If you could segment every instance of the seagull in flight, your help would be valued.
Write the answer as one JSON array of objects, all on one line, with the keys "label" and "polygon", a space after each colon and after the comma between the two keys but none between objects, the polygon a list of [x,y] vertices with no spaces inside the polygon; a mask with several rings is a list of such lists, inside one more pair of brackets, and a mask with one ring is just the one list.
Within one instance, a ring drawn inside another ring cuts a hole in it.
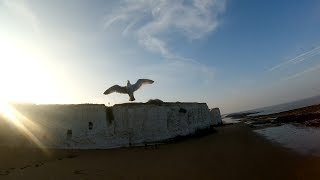
[{"label": "seagull in flight", "polygon": [[102,94],[107,95],[114,92],[125,94],[128,94],[130,98],[129,101],[134,101],[135,99],[133,93],[141,87],[142,85],[147,84],[151,84],[155,81],[148,79],[139,79],[135,84],[131,84],[129,80],[127,80],[127,84],[128,85],[124,86],[115,85],[106,90],[106,91]]}]

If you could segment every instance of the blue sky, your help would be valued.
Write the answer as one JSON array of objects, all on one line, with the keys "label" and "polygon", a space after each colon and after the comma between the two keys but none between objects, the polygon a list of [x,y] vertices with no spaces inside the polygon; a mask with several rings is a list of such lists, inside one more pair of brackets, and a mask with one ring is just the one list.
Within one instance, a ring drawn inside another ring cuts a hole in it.
[{"label": "blue sky", "polygon": [[127,95],[114,94],[107,96],[102,95],[105,89],[115,84],[125,85],[127,79],[133,83],[139,78],[149,78],[156,81],[153,85],[145,86],[134,94],[138,102],[144,102],[150,99],[158,98],[167,101],[179,101],[206,102],[211,107],[220,107],[223,113],[244,110],[281,103],[317,95],[320,91],[319,77],[320,73],[320,2],[310,0],[304,1],[294,0],[280,1],[244,0],[240,1],[232,0],[179,0],[175,1],[165,0],[161,1],[151,0],[94,1],[74,0],[67,1],[13,0],[0,0],[0,47],[2,52],[0,56],[2,92],[0,99],[10,101],[42,103],[100,103],[109,104],[128,102]]}]

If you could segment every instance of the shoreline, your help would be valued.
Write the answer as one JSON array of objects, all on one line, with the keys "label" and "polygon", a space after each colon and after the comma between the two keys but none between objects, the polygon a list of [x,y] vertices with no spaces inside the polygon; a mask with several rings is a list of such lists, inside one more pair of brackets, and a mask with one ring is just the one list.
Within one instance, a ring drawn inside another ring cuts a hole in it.
[{"label": "shoreline", "polygon": [[272,142],[257,134],[243,123],[224,126],[216,127],[216,133],[201,137],[188,139],[174,143],[149,146],[102,150],[56,150],[51,152],[51,155],[41,154],[39,149],[20,149],[0,148],[0,179],[44,179],[50,177],[54,179],[162,179],[174,179],[178,178],[189,179],[270,179],[280,178],[291,179],[299,179],[304,178],[309,179],[320,177],[320,158],[309,155],[302,155]]}]

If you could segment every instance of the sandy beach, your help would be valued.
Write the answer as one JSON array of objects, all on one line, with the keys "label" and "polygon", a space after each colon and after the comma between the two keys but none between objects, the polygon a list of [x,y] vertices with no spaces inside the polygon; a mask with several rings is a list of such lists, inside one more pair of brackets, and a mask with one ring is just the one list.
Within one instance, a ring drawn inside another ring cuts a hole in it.
[{"label": "sandy beach", "polygon": [[155,146],[127,148],[103,150],[51,150],[49,154],[37,149],[5,148],[0,148],[0,179],[114,179],[319,179],[320,175],[320,158],[311,156],[302,155],[272,143],[266,140],[255,133],[248,127],[241,123],[230,125],[216,128],[216,132],[204,137],[187,139],[176,143]]}]

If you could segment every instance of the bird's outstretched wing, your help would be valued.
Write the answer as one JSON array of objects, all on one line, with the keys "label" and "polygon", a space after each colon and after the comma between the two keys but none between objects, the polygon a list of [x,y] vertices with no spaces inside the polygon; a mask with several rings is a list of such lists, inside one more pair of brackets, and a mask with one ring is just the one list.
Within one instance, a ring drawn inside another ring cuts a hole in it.
[{"label": "bird's outstretched wing", "polygon": [[115,85],[111,87],[104,92],[105,95],[115,92],[120,93],[126,94],[127,92],[127,91],[126,87],[124,87],[117,85]]},{"label": "bird's outstretched wing", "polygon": [[137,80],[137,81],[133,86],[133,91],[135,91],[139,89],[142,85],[147,84],[151,84],[155,81],[148,79],[141,79]]}]

